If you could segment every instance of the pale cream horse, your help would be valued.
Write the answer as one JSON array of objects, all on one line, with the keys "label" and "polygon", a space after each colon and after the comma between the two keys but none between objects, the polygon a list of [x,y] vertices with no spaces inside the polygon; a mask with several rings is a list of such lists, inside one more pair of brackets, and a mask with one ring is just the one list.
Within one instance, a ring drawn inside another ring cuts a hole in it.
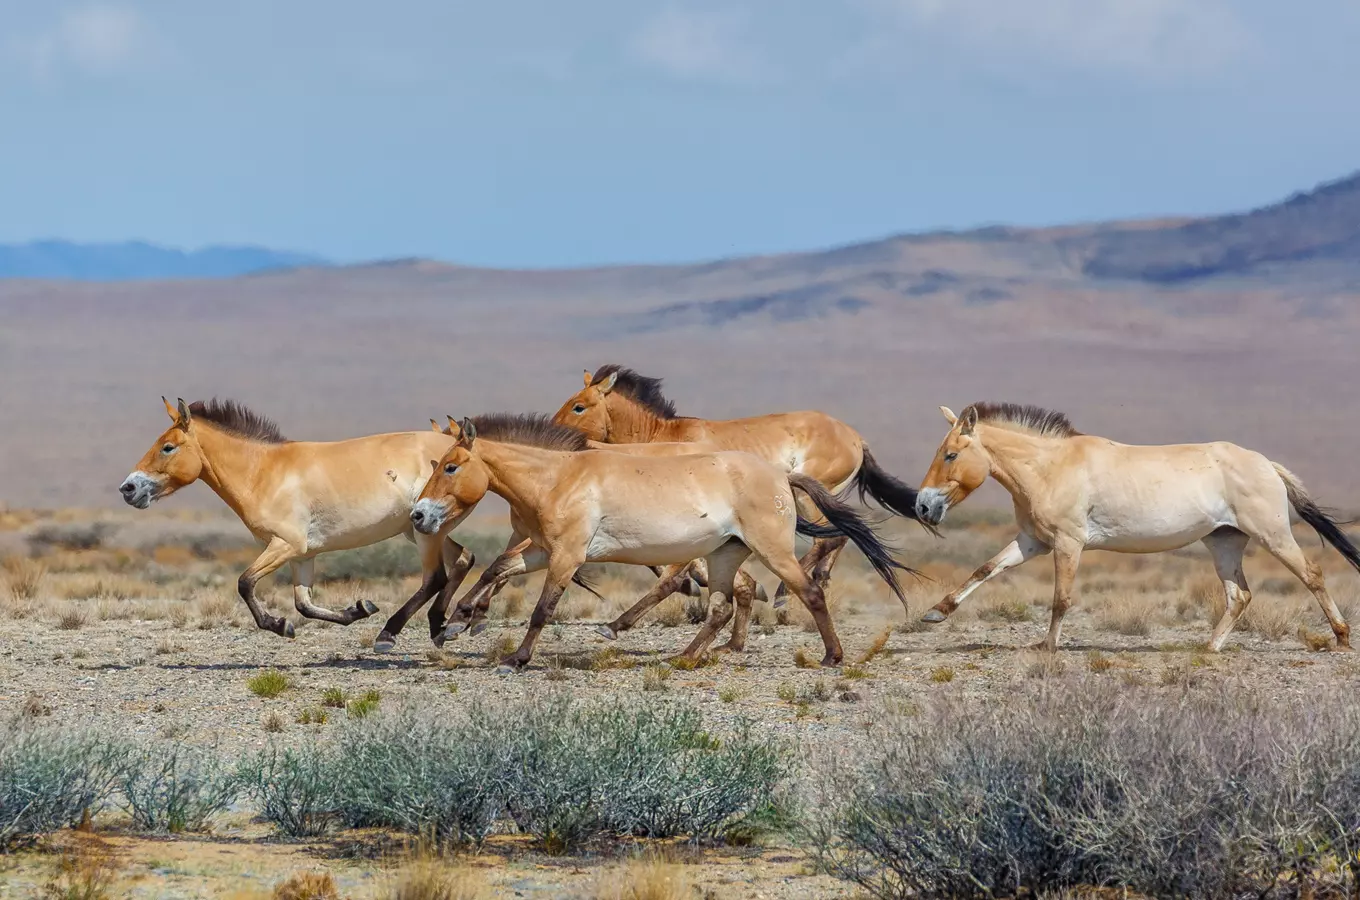
[{"label": "pale cream horse", "polygon": [[[665,567],[648,566],[661,580],[633,606],[617,618],[614,623],[597,625],[595,631],[612,640],[620,633],[631,629],[645,613],[677,591],[699,597],[707,577],[706,572],[700,573],[701,579],[695,579],[691,564]],[[497,563],[492,563],[458,606],[462,612],[434,642],[441,647],[447,637],[452,637],[466,630],[474,637],[486,629],[490,601],[509,581],[500,577]],[[721,449],[697,442],[671,442],[615,445],[586,440],[586,448],[642,456],[675,456],[715,451]],[[734,584],[736,605],[767,599],[764,587],[743,569],[738,572]],[[524,552],[532,544],[511,513],[511,533],[503,557],[509,559]],[[432,430],[456,437],[460,432],[459,422],[449,414],[446,426],[441,427],[435,419],[430,420]],[[575,582],[598,596],[596,589],[577,575]],[[479,417],[472,417],[475,425]]]},{"label": "pale cream horse", "polygon": [[414,501],[430,474],[429,460],[442,455],[454,442],[447,436],[423,431],[377,435],[336,442],[296,442],[286,440],[271,421],[231,401],[171,405],[162,398],[173,423],[153,444],[119,489],[126,503],[141,510],[201,478],[231,508],[265,549],[239,579],[238,589],[258,627],[286,637],[294,636],[294,624],[263,610],[255,597],[256,583],[285,564],[292,564],[295,609],[304,616],[346,625],[378,612],[369,599],[337,613],[311,602],[315,555],[330,551],[357,548],[402,534],[416,542],[423,568],[421,588],[387,621],[374,649],[389,649],[410,617],[437,592],[440,596],[429,612],[432,638],[442,630],[448,600],[474,563],[473,555],[456,543],[414,533],[409,517]]},{"label": "pale cream horse", "polygon": [[[503,415],[464,420],[458,440],[440,460],[432,461],[434,472],[411,511],[411,521],[422,534],[445,534],[462,522],[490,490],[508,501],[517,528],[533,543],[520,554],[505,554],[492,566],[502,578],[546,568],[547,576],[523,643],[501,665],[508,672],[528,664],[537,637],[552,616],[559,597],[579,567],[587,561],[669,566],[705,557],[709,565],[713,613],[685,653],[693,657],[703,651],[732,613],[733,582],[740,565],[753,554],[788,585],[811,612],[825,645],[824,666],[838,665],[843,655],[819,585],[802,570],[794,552],[794,531],[821,537],[838,531],[852,539],[895,593],[900,593],[893,570],[903,569],[860,516],[808,476],[790,475],[750,454],[728,451],[680,456],[641,456],[589,450],[581,432],[553,424],[544,417]],[[830,526],[812,524],[797,513],[794,490],[805,493]],[[750,611],[749,602],[736,610],[730,649],[743,648]]]},{"label": "pale cream horse", "polygon": [[960,417],[940,407],[951,426],[917,494],[918,515],[934,525],[990,476],[1011,493],[1020,532],[1014,540],[921,618],[926,623],[939,623],[981,584],[1038,555],[1054,553],[1055,587],[1049,632],[1040,646],[1052,652],[1058,645],[1063,617],[1073,600],[1073,583],[1084,548],[1131,553],[1167,552],[1201,540],[1210,552],[1226,593],[1226,608],[1209,641],[1208,650],[1218,652],[1252,598],[1241,564],[1247,544],[1255,538],[1313,593],[1328,620],[1340,650],[1350,650],[1349,628],[1326,589],[1321,569],[1304,555],[1290,530],[1290,506],[1355,568],[1360,569],[1360,551],[1317,505],[1292,473],[1258,453],[1226,442],[1161,446],[1131,446],[1077,432],[1064,415],[1032,406],[980,403],[967,406]]},{"label": "pale cream horse", "polygon": [[[853,486],[863,503],[869,497],[891,512],[915,520],[915,490],[880,467],[860,434],[845,423],[819,411],[786,412],[729,420],[711,420],[677,415],[674,405],[663,395],[661,379],[643,376],[628,368],[611,363],[584,375],[584,387],[567,400],[555,415],[554,422],[580,430],[592,441],[616,445],[686,442],[700,444],[706,449],[747,451],[786,472],[810,476],[835,493]],[[707,576],[701,563],[663,573],[663,580],[645,597],[615,621],[599,628],[601,633],[611,638],[633,626],[645,611],[658,603],[693,576],[701,585]],[[816,540],[801,564],[824,590],[847,538],[839,536]],[[817,511],[800,498],[800,512],[811,521],[818,521]],[[775,597],[775,606],[783,605],[783,584]]]}]

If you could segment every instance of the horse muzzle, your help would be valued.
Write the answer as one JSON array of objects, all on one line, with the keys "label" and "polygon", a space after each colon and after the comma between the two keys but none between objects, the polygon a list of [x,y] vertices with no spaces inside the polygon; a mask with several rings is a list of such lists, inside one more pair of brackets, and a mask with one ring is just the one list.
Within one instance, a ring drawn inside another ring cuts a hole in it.
[{"label": "horse muzzle", "polygon": [[161,495],[163,486],[161,481],[141,472],[132,472],[119,487],[119,492],[127,504],[138,509],[146,509]]},{"label": "horse muzzle", "polygon": [[938,488],[924,488],[918,491],[915,509],[919,519],[933,526],[938,526],[943,520],[950,506],[949,499],[947,492]]},{"label": "horse muzzle", "polygon": [[438,533],[444,524],[447,514],[447,508],[443,502],[424,499],[416,502],[410,514],[410,518],[413,526],[420,533],[429,535]]}]

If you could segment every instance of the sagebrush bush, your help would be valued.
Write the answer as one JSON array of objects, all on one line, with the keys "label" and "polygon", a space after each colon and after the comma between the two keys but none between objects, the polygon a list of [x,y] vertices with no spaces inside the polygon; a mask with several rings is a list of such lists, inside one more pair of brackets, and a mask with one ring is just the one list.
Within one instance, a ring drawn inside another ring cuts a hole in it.
[{"label": "sagebrush bush", "polygon": [[325,833],[338,819],[338,789],[345,779],[366,777],[360,772],[346,772],[337,767],[333,750],[323,744],[311,744],[295,749],[272,746],[243,761],[238,775],[259,805],[261,816],[287,835],[295,837],[314,836]]},{"label": "sagebrush bush", "polygon": [[15,722],[0,728],[0,852],[7,852],[30,844],[43,835],[76,823],[85,815],[97,812],[111,797],[116,776],[126,752],[121,745],[103,740],[99,735],[58,728],[22,724]]},{"label": "sagebrush bush", "polygon": [[354,773],[335,786],[337,815],[350,827],[389,827],[416,834],[431,834],[441,840],[481,842],[489,833],[505,805],[505,742],[497,740],[497,730],[484,717],[474,716],[471,722],[453,724],[408,707],[388,716],[370,716],[347,729],[335,748],[334,761],[341,772]]},{"label": "sagebrush bush", "polygon": [[180,742],[158,742],[137,749],[127,755],[117,780],[118,790],[135,827],[151,831],[175,833],[207,830],[216,816],[227,810],[243,790],[240,771],[226,764],[214,749],[190,747]]},{"label": "sagebrush bush", "polygon": [[810,823],[808,844],[830,870],[883,898],[1015,895],[1094,885],[1125,888],[1153,897],[1223,897],[1298,893],[1329,886],[1355,890],[1360,830],[1360,715],[1347,704],[1318,707],[1262,701],[1235,689],[1198,695],[1126,694],[1092,679],[1075,683],[1056,682],[1007,704],[967,705],[956,699],[937,702],[922,716],[880,718],[867,752],[854,762],[827,761],[832,771]]}]

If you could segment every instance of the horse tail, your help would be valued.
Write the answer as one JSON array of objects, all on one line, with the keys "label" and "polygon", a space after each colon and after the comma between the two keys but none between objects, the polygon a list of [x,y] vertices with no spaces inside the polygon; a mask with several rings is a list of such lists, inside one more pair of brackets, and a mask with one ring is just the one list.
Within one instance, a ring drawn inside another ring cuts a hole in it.
[{"label": "horse tail", "polygon": [[928,530],[937,535],[938,531],[931,525],[920,520],[916,510],[917,490],[886,471],[879,465],[866,444],[861,443],[862,463],[855,475],[853,483],[861,503],[868,505],[867,500],[871,498],[885,509],[898,515],[918,522]]},{"label": "horse tail", "polygon": [[812,537],[847,537],[862,551],[872,566],[906,608],[908,604],[897,578],[897,570],[920,576],[920,574],[896,559],[863,516],[848,504],[838,498],[819,482],[807,475],[792,474],[788,477],[790,487],[805,493],[831,525],[821,525],[797,516],[796,532]]},{"label": "horse tail", "polygon": [[1336,549],[1353,567],[1360,571],[1360,551],[1341,529],[1340,525],[1352,523],[1347,520],[1338,519],[1335,512],[1318,506],[1297,476],[1279,464],[1272,462],[1275,471],[1285,485],[1289,502],[1301,519],[1315,529],[1321,538]]},{"label": "horse tail", "polygon": [[608,598],[602,595],[592,582],[582,575],[579,569],[572,577],[571,582],[581,587],[600,600],[609,603]]}]

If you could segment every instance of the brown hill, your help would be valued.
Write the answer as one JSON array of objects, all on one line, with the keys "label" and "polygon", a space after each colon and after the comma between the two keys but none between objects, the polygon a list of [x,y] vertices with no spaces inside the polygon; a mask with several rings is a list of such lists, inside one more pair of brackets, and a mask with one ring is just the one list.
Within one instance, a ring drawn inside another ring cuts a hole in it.
[{"label": "brown hill", "polygon": [[[158,397],[232,396],[274,417],[291,437],[317,439],[424,426],[429,417],[500,409],[553,410],[580,384],[580,370],[614,360],[662,377],[682,413],[716,418],[815,406],[844,418],[864,433],[885,465],[915,481],[943,431],[936,407],[985,398],[1033,402],[1065,409],[1083,430],[1134,443],[1229,439],[1260,449],[1294,468],[1333,504],[1360,506],[1360,478],[1352,475],[1350,444],[1360,437],[1350,390],[1360,374],[1352,349],[1360,322],[1360,177],[1250,213],[1213,219],[903,236],[831,250],[674,266],[637,266],[561,271],[485,270],[414,260],[332,269],[303,269],[219,280],[99,283],[0,280],[0,500],[15,506],[98,506],[118,503],[116,486],[165,423]],[[178,503],[215,503],[199,488]]]}]

